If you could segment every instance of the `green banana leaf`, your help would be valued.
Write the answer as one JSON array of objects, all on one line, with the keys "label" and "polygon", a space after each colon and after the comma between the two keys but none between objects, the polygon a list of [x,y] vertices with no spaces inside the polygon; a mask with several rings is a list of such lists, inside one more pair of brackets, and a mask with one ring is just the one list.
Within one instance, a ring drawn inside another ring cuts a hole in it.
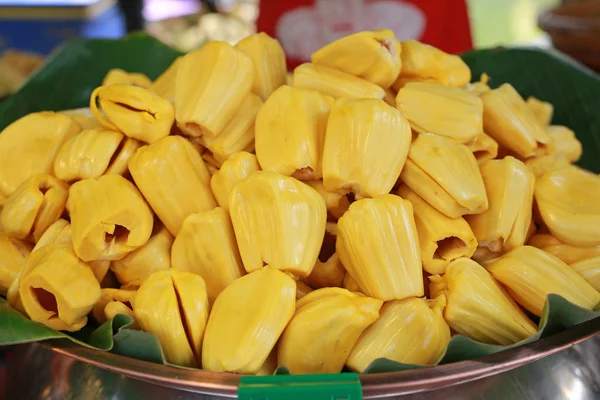
[{"label": "green banana leaf", "polygon": [[[139,34],[118,41],[104,40],[77,40],[70,42],[50,57],[42,68],[15,94],[0,105],[0,130],[24,115],[35,111],[73,109],[87,106],[92,90],[99,85],[110,68],[119,68],[132,72],[142,72],[154,80],[181,53],[148,36]],[[532,95],[555,105],[554,123],[571,127],[583,144],[584,151],[580,165],[594,172],[600,172],[600,129],[600,79],[594,73],[565,57],[551,52],[532,49],[494,49],[473,51],[462,56],[472,69],[474,78],[485,72],[491,76],[493,87],[509,81],[525,97]],[[117,316],[98,327],[91,323],[78,333],[70,334],[56,331],[31,321],[10,307],[6,301],[0,298],[0,345],[6,345],[56,339],[67,339],[85,346],[156,363],[168,364],[158,341],[153,335],[130,329],[132,318],[122,315]],[[439,360],[441,364],[480,357],[522,345],[546,337],[595,318],[600,318],[600,311],[589,311],[576,306],[559,296],[550,294],[547,299],[536,335],[512,346],[498,346],[479,343],[459,335],[453,337],[445,353]],[[381,359],[375,361],[367,368],[366,373],[397,371],[422,367]],[[285,366],[277,368],[276,374],[290,374]]]},{"label": "green banana leaf", "polygon": [[[71,335],[54,330],[32,321],[9,306],[6,300],[0,298],[0,345],[7,345],[57,339],[67,339],[84,346],[152,362],[169,365],[166,361],[158,340],[149,333],[128,329],[134,320],[126,315],[118,315],[91,331],[86,329]],[[514,345],[506,346],[492,345],[480,343],[460,335],[453,336],[444,354],[437,363],[443,364],[471,359],[493,354],[529,343],[552,335],[574,326],[600,317],[600,311],[592,311],[576,306],[560,296],[552,294],[548,296],[539,324],[538,333]],[[373,373],[399,371],[425,367],[417,365],[403,364],[385,359],[378,359],[368,366],[364,373]],[[281,375],[290,374],[285,366],[281,366],[274,373]]]},{"label": "green banana leaf", "polygon": [[593,172],[600,173],[600,97],[600,77],[594,72],[560,53],[527,48],[507,49],[499,48],[473,51],[462,55],[463,59],[470,67],[475,81],[484,72],[491,76],[490,87],[496,87],[506,82],[511,83],[524,98],[534,96],[554,105],[553,125],[564,125],[574,130],[584,149],[579,165]]},{"label": "green banana leaf", "polygon": [[122,40],[110,40],[98,39],[90,40],[78,39],[70,42],[59,49],[50,56],[42,67],[21,87],[19,91],[0,104],[0,131],[13,121],[32,112],[41,111],[56,111],[79,108],[88,106],[91,93],[96,87],[100,86],[105,75],[111,68],[118,68],[131,72],[142,72],[152,79],[156,78],[182,53],[145,34],[134,34]]}]

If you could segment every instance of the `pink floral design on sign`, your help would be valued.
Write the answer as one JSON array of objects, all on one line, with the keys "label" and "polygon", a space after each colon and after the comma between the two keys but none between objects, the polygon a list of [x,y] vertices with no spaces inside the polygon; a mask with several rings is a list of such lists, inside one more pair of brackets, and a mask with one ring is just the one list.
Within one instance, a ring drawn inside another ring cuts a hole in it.
[{"label": "pink floral design on sign", "polygon": [[288,55],[292,57],[308,60],[313,52],[329,42],[359,31],[383,29],[391,29],[399,40],[418,39],[424,31],[426,24],[426,17],[422,11],[414,5],[395,0],[368,1],[362,0],[315,0],[313,7],[300,7],[285,12],[277,22],[276,33]]}]

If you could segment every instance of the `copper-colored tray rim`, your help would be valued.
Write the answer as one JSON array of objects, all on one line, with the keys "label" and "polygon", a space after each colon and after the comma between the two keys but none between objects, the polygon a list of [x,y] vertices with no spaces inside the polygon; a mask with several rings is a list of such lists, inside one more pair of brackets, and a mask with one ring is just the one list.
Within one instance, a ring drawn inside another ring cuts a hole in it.
[{"label": "copper-colored tray rim", "polygon": [[572,15],[566,15],[565,13],[572,9],[583,6],[581,3],[574,3],[548,10],[541,13],[538,17],[538,23],[542,29],[546,31],[558,29],[572,31],[583,31],[587,32],[600,30],[600,17],[580,17]]},{"label": "copper-colored tray rim", "polygon": [[[432,390],[480,379],[511,370],[569,348],[600,333],[600,317],[551,336],[520,347],[476,359],[414,370],[384,373],[364,374],[360,376],[363,389],[364,398],[379,398]],[[107,352],[90,349],[68,341],[47,341],[42,344],[53,351],[85,363],[132,378],[176,389],[211,395],[236,398],[240,375],[179,368],[139,360]]]}]

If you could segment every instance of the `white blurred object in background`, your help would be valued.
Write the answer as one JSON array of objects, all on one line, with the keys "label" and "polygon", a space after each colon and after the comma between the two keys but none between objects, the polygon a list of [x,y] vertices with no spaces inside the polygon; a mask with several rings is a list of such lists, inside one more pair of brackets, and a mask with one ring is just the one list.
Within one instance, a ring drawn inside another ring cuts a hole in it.
[{"label": "white blurred object in background", "polygon": [[420,9],[409,3],[404,3],[396,1],[387,1],[369,2],[365,0],[315,0],[312,6],[294,8],[284,13],[279,20],[277,26],[277,35],[289,56],[305,59],[310,59],[311,54],[325,44],[354,33],[367,30],[388,29],[394,31],[395,35],[399,40],[403,40],[419,38],[425,28],[426,22],[426,17]]}]

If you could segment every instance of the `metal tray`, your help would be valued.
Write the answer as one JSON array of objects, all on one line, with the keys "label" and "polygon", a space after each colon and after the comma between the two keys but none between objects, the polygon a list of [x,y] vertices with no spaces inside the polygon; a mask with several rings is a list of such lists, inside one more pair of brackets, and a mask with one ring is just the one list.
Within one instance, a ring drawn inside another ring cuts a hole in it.
[{"label": "metal tray", "polygon": [[[591,355],[598,354],[600,347],[600,317],[546,338],[520,347],[477,359],[415,370],[361,375],[364,398],[369,399],[394,397],[416,393],[434,391],[500,374],[523,366],[557,353],[566,354],[566,350],[594,336],[594,350],[587,350]],[[182,391],[208,395],[212,398],[236,398],[239,375],[228,373],[218,373],[199,370],[181,369],[134,359],[106,352],[97,351],[66,341],[48,341],[42,345],[52,352],[54,358],[67,359],[71,358],[81,363],[118,374],[136,381],[143,381],[171,390],[175,393]],[[600,376],[596,371],[595,379],[600,386]],[[577,365],[569,361],[569,365]]]}]

